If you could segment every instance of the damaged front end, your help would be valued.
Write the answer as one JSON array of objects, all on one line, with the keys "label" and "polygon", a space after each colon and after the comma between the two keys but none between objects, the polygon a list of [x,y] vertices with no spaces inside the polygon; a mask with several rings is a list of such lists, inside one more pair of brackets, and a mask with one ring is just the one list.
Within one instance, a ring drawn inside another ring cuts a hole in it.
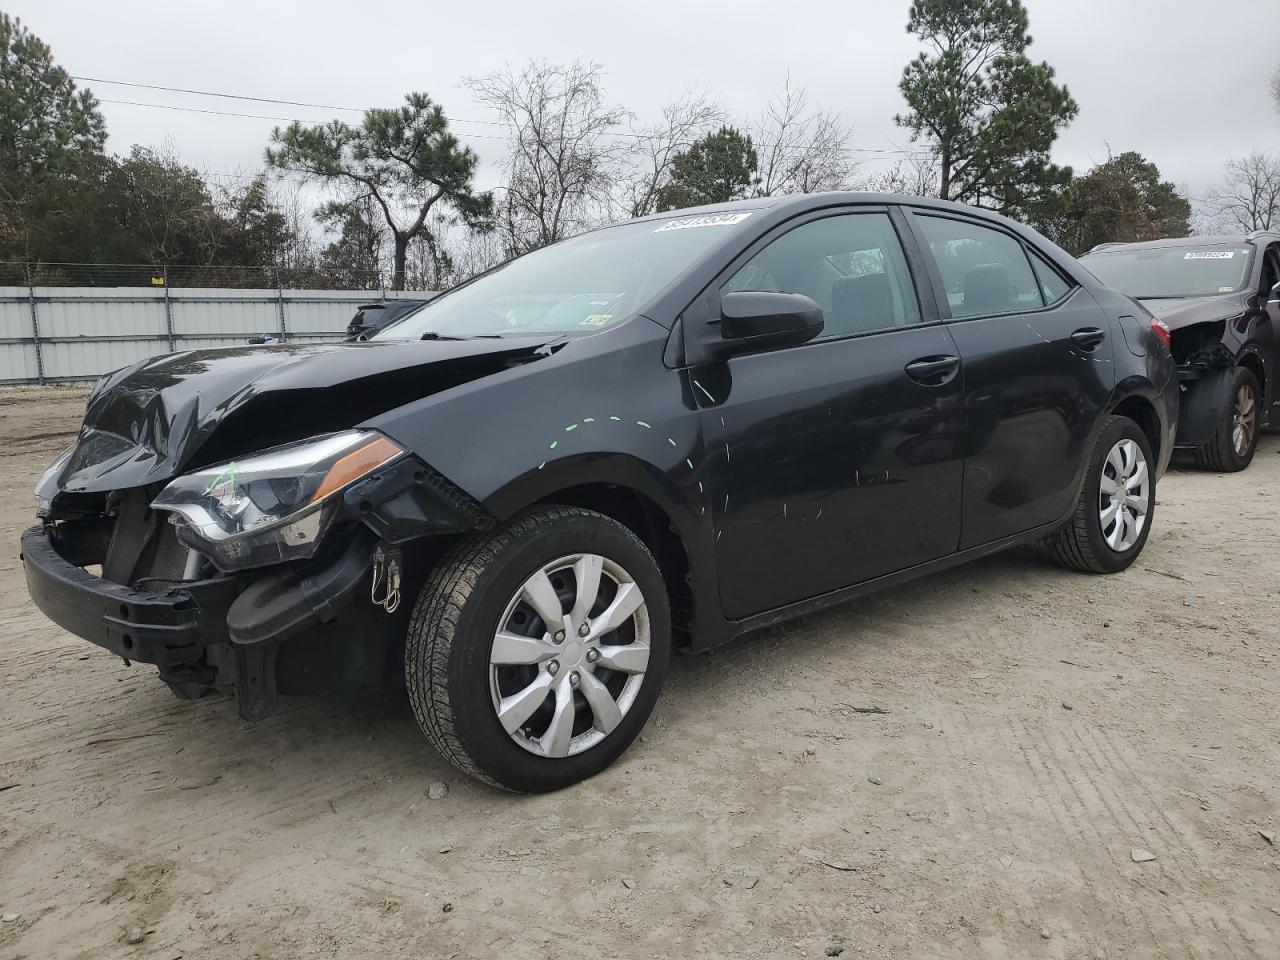
[{"label": "damaged front end", "polygon": [[234,690],[242,717],[256,721],[272,710],[278,694],[320,692],[359,696],[402,681],[401,650],[411,604],[399,604],[400,595],[412,597],[439,553],[459,534],[493,525],[488,511],[415,454],[362,421],[382,411],[523,362],[536,344],[497,346],[485,342],[469,345],[400,344],[396,350],[364,350],[343,363],[330,345],[280,353],[274,363],[229,350],[165,358],[107,377],[93,392],[78,440],[54,461],[36,488],[41,523],[22,534],[22,553],[29,591],[35,603],[53,622],[127,660],[154,664],[174,694],[186,698]]},{"label": "damaged front end", "polygon": [[1170,348],[1176,363],[1181,392],[1178,430],[1175,442],[1178,446],[1197,447],[1207,442],[1213,435],[1218,423],[1223,386],[1235,365],[1235,357],[1224,341],[1227,320],[1218,320],[1179,327],[1172,331]]},{"label": "damaged front end", "polygon": [[481,507],[422,462],[379,437],[359,445],[338,434],[316,442],[346,451],[344,469],[368,468],[329,491],[322,486],[332,469],[323,473],[303,508],[228,536],[226,528],[280,507],[281,500],[306,494],[307,477],[263,476],[259,460],[288,458],[288,448],[222,466],[212,482],[192,473],[162,487],[57,497],[41,523],[22,534],[22,551],[29,591],[37,606],[59,625],[125,659],[154,664],[175,695],[191,700],[212,691],[234,692],[243,718],[257,721],[272,711],[279,693],[329,692],[357,696],[396,682],[406,611],[399,604],[400,591],[411,592],[430,566],[433,535],[462,533],[492,524]]}]

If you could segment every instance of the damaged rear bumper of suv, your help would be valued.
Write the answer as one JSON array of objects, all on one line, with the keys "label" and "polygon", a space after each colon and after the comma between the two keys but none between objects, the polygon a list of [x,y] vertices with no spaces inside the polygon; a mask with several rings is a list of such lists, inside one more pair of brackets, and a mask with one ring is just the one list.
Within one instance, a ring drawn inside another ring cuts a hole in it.
[{"label": "damaged rear bumper of suv", "polygon": [[[383,647],[398,633],[386,611],[371,601],[375,565],[394,561],[399,567],[434,534],[462,533],[492,523],[484,509],[415,458],[402,459],[346,490],[341,499],[342,524],[325,550],[313,559],[187,581],[172,574],[117,583],[86,568],[100,564],[107,570],[114,523],[129,515],[123,510],[113,518],[71,518],[48,521],[25,531],[20,542],[28,590],[37,607],[60,627],[126,660],[156,665],[161,677],[180,698],[193,699],[212,691],[235,693],[241,717],[257,721],[272,712],[280,692],[305,692],[298,680],[366,666],[375,674],[377,665],[362,646]],[[162,551],[173,535],[167,516],[149,510],[143,522]],[[278,668],[294,679],[281,684]],[[335,648],[346,649],[347,657],[335,656]]]}]

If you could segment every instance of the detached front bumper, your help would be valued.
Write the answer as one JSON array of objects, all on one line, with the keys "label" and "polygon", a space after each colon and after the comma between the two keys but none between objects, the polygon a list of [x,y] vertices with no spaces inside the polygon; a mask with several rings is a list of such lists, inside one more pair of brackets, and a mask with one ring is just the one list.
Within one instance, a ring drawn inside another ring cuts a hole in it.
[{"label": "detached front bumper", "polygon": [[355,589],[368,575],[375,538],[367,529],[352,536],[344,550],[324,564],[275,568],[248,576],[220,578],[176,585],[162,593],[135,589],[93,575],[59,552],[57,537],[40,525],[21,535],[22,559],[30,595],[39,609],[61,627],[128,661],[157,665],[161,677],[178,697],[194,699],[212,690],[235,690],[241,717],[259,721],[274,709],[278,694],[277,659],[283,644],[296,638],[302,641],[301,657],[308,669],[323,668],[325,646],[313,638],[351,609]]},{"label": "detached front bumper", "polygon": [[162,594],[136,590],[95,576],[60,556],[46,527],[38,526],[26,530],[21,537],[22,559],[29,592],[37,607],[57,625],[127,660],[167,667],[198,662],[208,646],[227,642],[227,613],[244,584],[231,578],[188,584]]}]

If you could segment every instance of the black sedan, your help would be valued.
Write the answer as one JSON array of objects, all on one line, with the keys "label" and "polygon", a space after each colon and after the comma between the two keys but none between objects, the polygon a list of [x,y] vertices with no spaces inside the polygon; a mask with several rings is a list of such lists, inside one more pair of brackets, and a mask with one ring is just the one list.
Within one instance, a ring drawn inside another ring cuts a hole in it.
[{"label": "black sedan", "polygon": [[1138,298],[1171,332],[1171,346],[1183,387],[1177,445],[1191,449],[1199,466],[1225,472],[1243,471],[1253,459],[1261,429],[1277,422],[1280,393],[1275,384],[1280,371],[1280,234],[1257,231],[1249,235],[1104,244],[1080,259],[1083,264],[1109,286]]},{"label": "black sedan", "polygon": [[1172,445],[1178,389],[1172,358],[1142,308],[1100,284],[1065,253],[1018,223],[956,204],[878,195],[837,194],[757,200],[651,217],[598,230],[532,253],[458,287],[366,342],[197,351],[148,360],[105,377],[92,392],[80,436],[39,481],[40,522],[21,538],[30,595],[56,623],[130,661],[151,662],[178,696],[233,690],[244,718],[265,716],[281,693],[379,688],[401,677],[426,736],[456,766],[494,785],[531,792],[565,786],[606,768],[639,733],[658,696],[672,649],[705,650],[744,633],[1017,544],[1043,542],[1066,567],[1103,574],[1125,570],[1144,548]]},{"label": "black sedan", "polygon": [[349,339],[367,338],[399,319],[411,313],[428,301],[429,297],[378,301],[361,305],[347,326],[346,334]]}]

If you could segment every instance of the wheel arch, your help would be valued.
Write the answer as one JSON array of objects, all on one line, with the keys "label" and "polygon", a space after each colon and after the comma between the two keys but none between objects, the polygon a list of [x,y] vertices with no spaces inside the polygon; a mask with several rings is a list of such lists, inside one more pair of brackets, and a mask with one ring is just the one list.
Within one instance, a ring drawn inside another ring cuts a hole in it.
[{"label": "wheel arch", "polygon": [[1151,399],[1139,393],[1132,393],[1115,400],[1108,410],[1109,415],[1126,417],[1136,422],[1146,436],[1156,463],[1160,463],[1165,444],[1161,421],[1155,405]]},{"label": "wheel arch", "polygon": [[690,646],[694,632],[695,613],[704,617],[712,612],[696,602],[695,583],[713,582],[714,574],[705,568],[710,558],[695,549],[698,527],[673,484],[653,466],[631,456],[603,456],[586,454],[565,459],[530,472],[503,487],[485,503],[501,521],[537,504],[556,504],[594,510],[609,517],[631,530],[645,543],[657,562],[666,584],[673,623],[673,645]]},{"label": "wheel arch", "polygon": [[1258,381],[1260,393],[1259,403],[1264,405],[1269,394],[1268,380],[1266,368],[1261,351],[1257,344],[1250,344],[1242,352],[1237,359],[1237,364],[1253,373]]}]

